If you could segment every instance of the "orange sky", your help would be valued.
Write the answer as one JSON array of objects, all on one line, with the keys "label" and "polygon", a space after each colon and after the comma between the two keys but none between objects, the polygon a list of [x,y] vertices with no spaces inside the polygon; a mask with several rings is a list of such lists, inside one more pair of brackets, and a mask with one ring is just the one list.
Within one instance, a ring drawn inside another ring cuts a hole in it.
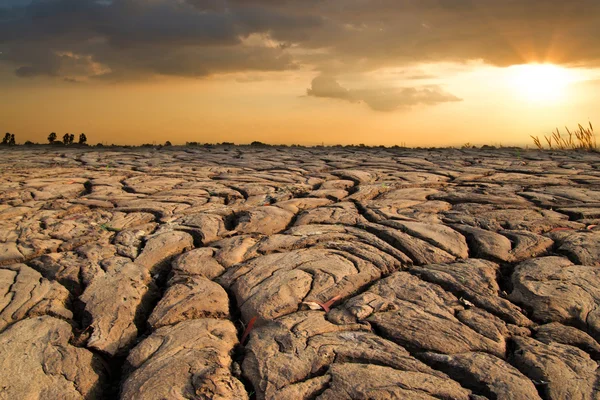
[{"label": "orange sky", "polygon": [[[480,2],[439,0],[380,2],[369,10],[335,0],[283,6],[260,0],[247,3],[232,1],[228,9],[219,9],[220,0],[165,2],[161,0],[82,0],[75,8],[66,0],[49,0],[44,20],[33,19],[39,2],[28,0],[10,0],[8,6],[0,7],[0,40],[0,128],[15,134],[18,141],[45,142],[48,133],[86,133],[89,142],[128,144],[198,141],[248,143],[256,140],[273,144],[345,144],[439,146],[470,144],[531,145],[530,135],[542,135],[559,126],[599,121],[600,97],[600,53],[573,51],[596,43],[598,37],[568,25],[579,7],[589,11],[578,23],[584,27],[598,20],[600,8],[596,2],[577,0],[572,3],[509,0],[502,5],[486,0]],[[139,32],[124,31],[118,15],[126,11],[139,20]],[[523,70],[510,65],[555,62],[558,73],[545,76],[544,67]],[[172,19],[172,26],[153,19],[156,13]],[[391,17],[395,13],[406,22],[401,29]],[[546,31],[540,28],[559,21],[564,23]],[[68,27],[58,34],[52,24]]]},{"label": "orange sky", "polygon": [[[240,77],[224,76],[198,80],[176,78],[149,83],[100,84],[96,83],[75,84],[59,82],[17,84],[9,86],[0,99],[0,119],[5,130],[16,133],[18,141],[45,142],[48,133],[55,131],[61,137],[64,132],[86,133],[90,142],[129,144],[172,142],[182,144],[188,141],[249,143],[256,140],[274,144],[353,144],[428,146],[461,145],[467,142],[474,144],[529,144],[529,136],[547,133],[555,127],[593,121],[600,107],[599,84],[585,78],[594,76],[595,70],[575,71],[582,81],[571,84],[557,100],[530,100],[509,81],[503,82],[503,69],[473,66],[457,76],[447,78],[448,86],[462,101],[388,112],[375,111],[363,103],[349,103],[343,100],[307,97],[305,80],[300,73],[280,73],[257,82],[239,82]],[[494,83],[494,76],[501,80]]]}]

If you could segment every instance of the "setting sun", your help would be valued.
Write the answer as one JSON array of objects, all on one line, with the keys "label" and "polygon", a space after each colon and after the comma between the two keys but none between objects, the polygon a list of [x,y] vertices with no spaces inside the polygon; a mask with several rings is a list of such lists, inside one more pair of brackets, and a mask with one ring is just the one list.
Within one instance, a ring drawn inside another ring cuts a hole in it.
[{"label": "setting sun", "polygon": [[518,94],[522,98],[532,102],[550,102],[563,99],[565,94],[565,90],[575,79],[574,73],[565,68],[550,64],[528,64],[508,67],[508,79],[510,84]]}]

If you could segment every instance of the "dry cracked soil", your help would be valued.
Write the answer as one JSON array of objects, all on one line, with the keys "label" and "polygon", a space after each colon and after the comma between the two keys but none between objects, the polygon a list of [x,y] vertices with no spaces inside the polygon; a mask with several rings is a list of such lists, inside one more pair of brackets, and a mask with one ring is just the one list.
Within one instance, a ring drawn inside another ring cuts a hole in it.
[{"label": "dry cracked soil", "polygon": [[508,149],[493,150],[245,147],[223,146],[150,149],[43,147],[0,150],[0,399],[450,399],[600,399],[600,154],[581,152],[545,152]]}]

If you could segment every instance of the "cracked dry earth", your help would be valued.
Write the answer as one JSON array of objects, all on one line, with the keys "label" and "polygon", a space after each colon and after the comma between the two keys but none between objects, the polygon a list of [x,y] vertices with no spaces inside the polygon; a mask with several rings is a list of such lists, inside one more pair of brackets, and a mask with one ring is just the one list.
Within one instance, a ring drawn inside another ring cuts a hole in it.
[{"label": "cracked dry earth", "polygon": [[[435,150],[245,147],[213,147],[205,148],[133,149],[13,149],[0,152],[0,399],[500,399],[600,399],[600,229],[600,154],[499,150]],[[244,343],[239,343],[247,325],[253,325]]]}]

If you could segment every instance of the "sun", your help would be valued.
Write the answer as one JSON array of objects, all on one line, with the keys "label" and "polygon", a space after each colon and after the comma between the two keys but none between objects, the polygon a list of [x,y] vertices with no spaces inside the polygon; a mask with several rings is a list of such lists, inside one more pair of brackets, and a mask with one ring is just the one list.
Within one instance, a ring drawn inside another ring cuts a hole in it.
[{"label": "sun", "polygon": [[538,103],[553,102],[564,99],[566,89],[570,84],[576,80],[574,75],[570,70],[551,64],[527,64],[523,65],[516,65],[509,67],[507,76],[509,84],[520,98],[530,102]]}]

